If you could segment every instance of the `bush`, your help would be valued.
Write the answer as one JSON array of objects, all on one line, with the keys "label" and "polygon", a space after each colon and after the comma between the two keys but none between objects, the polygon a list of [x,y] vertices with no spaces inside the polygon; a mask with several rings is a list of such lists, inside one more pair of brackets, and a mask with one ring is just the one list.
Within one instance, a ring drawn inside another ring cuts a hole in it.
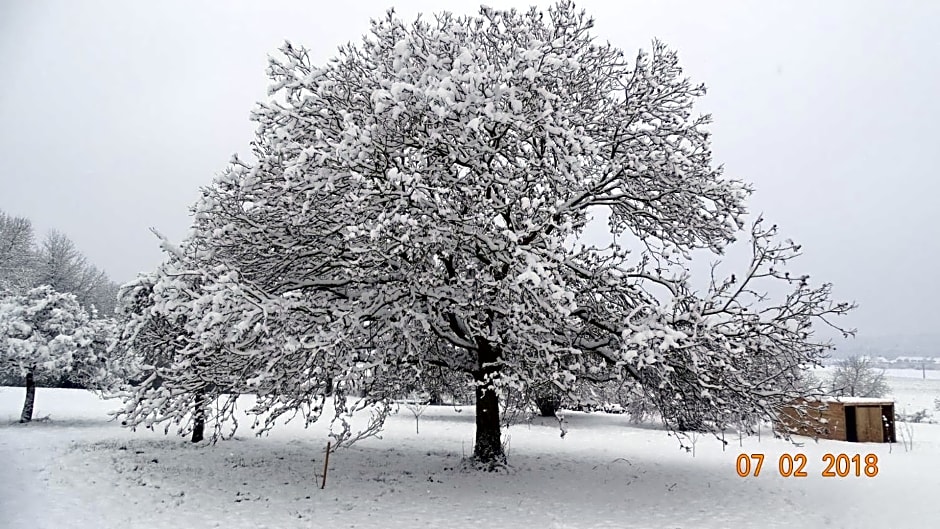
[{"label": "bush", "polygon": [[897,412],[895,421],[909,423],[932,423],[932,415],[926,408],[909,414],[902,411]]}]

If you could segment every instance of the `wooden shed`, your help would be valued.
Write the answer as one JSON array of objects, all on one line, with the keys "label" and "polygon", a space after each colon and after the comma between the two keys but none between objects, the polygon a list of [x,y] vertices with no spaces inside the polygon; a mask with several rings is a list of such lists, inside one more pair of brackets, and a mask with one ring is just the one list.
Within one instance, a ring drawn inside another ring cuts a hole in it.
[{"label": "wooden shed", "polygon": [[827,397],[819,399],[801,399],[782,409],[775,426],[776,429],[798,435],[853,442],[896,442],[894,402],[882,399],[851,397]]}]

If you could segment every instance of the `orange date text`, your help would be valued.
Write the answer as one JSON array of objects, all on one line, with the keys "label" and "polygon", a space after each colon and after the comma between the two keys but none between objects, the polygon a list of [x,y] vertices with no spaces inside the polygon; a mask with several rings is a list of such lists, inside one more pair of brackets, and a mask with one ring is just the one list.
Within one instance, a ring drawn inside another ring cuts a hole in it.
[{"label": "orange date text", "polygon": [[[836,477],[875,477],[879,472],[877,455],[873,454],[864,455],[859,454],[849,455],[843,453],[837,454],[826,453],[822,457],[822,467],[820,476],[829,478]],[[801,453],[794,454],[784,453],[777,459],[777,471],[781,477],[808,477],[808,460],[806,455]],[[758,477],[762,471],[765,458],[764,454],[757,453],[751,454],[742,453],[738,457],[736,463],[736,472],[741,477]]]}]

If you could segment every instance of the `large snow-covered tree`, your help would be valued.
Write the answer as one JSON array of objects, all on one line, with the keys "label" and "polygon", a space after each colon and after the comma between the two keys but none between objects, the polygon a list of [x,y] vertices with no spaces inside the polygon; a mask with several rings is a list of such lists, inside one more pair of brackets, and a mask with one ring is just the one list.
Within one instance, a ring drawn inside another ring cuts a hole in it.
[{"label": "large snow-covered tree", "polygon": [[[503,462],[499,398],[505,392],[552,386],[563,395],[580,383],[625,381],[657,407],[671,428],[719,429],[745,415],[768,417],[800,392],[797,382],[803,367],[816,364],[828,346],[811,329],[852,307],[831,301],[829,285],[811,286],[806,277],[785,270],[800,248],[757,221],[751,226],[752,261],[745,271],[694,289],[688,270],[693,252],[721,253],[745,228],[747,184],[724,177],[711,160],[707,116],[693,115],[693,105],[705,89],[683,76],[676,53],[658,41],[630,61],[620,49],[591,37],[592,19],[564,0],[545,12],[481,9],[478,16],[456,17],[446,13],[407,24],[389,12],[358,45],[346,45],[326,65],[313,65],[305,49],[288,43],[269,67],[272,98],[253,113],[258,129],[251,163],[235,158],[197,202],[187,260],[157,283],[177,286],[181,277],[199,277],[200,288],[161,288],[153,315],[183,310],[188,344],[176,362],[181,387],[208,376],[183,369],[195,360],[222,367],[227,387],[260,394],[254,411],[266,417],[262,430],[288,411],[316,420],[331,389],[339,409],[353,411],[342,388],[364,388],[362,405],[385,403],[429,370],[443,369],[466,378],[476,396],[475,458],[489,467]],[[614,244],[601,248],[581,243],[591,217],[606,210]],[[161,400],[133,401],[128,416],[168,416],[181,409]],[[767,284],[780,283],[787,290],[774,300],[765,295]],[[345,424],[339,441],[354,435]]]},{"label": "large snow-covered tree", "polygon": [[105,350],[110,339],[112,324],[107,320],[92,320],[73,294],[57,292],[50,287],[45,286],[32,289],[21,295],[0,295],[0,370],[26,377],[26,396],[20,422],[29,422],[32,418],[36,388],[35,377],[39,374],[59,375],[72,372],[74,379],[86,386],[94,385],[105,377],[107,372],[107,361]]}]

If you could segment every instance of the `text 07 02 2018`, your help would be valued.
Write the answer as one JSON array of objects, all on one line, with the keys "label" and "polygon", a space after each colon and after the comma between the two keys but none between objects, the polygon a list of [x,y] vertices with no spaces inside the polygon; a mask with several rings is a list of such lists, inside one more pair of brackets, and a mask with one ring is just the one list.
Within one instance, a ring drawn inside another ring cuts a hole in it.
[{"label": "text 07 02 2018", "polygon": [[[842,453],[838,454],[825,453],[822,457],[821,477],[875,477],[879,472],[877,455],[873,454],[862,455],[858,454],[850,455]],[[807,477],[810,470],[807,469],[808,460],[806,455],[801,453],[793,454],[785,453],[779,456],[777,463],[777,470],[782,477]],[[758,477],[762,471],[765,458],[764,454],[759,453],[747,454],[742,453],[738,457],[736,463],[736,471],[740,477]]]}]

